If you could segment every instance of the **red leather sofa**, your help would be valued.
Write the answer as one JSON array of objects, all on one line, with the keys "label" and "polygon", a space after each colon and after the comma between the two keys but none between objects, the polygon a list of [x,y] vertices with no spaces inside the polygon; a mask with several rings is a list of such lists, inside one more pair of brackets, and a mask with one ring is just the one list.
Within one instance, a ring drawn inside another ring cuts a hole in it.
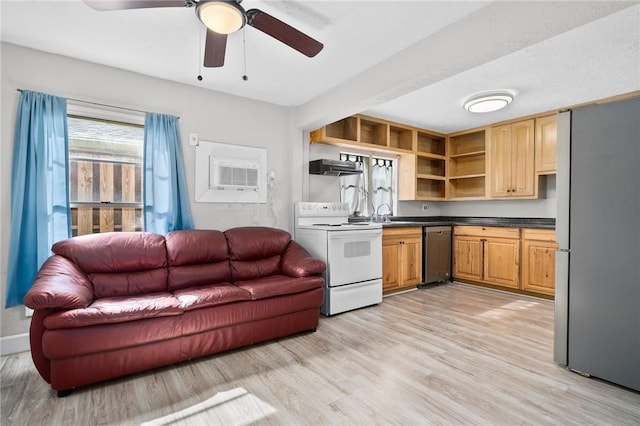
[{"label": "red leather sofa", "polygon": [[97,234],[78,237],[58,242],[51,248],[54,254],[44,263],[24,301],[26,306],[34,309],[30,331],[31,354],[37,370],[60,396],[68,394],[73,388],[308,330],[315,331],[319,321],[319,309],[323,299],[323,280],[324,262],[313,258],[284,231],[265,227],[243,227],[225,231],[205,230],[176,231],[163,235],[135,232]]}]

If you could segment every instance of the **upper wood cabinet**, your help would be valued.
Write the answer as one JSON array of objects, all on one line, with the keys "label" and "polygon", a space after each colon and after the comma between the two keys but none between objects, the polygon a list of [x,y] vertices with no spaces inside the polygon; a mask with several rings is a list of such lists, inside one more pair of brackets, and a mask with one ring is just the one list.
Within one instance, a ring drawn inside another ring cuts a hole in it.
[{"label": "upper wood cabinet", "polygon": [[557,120],[555,114],[498,126],[479,128],[452,133],[448,135],[363,115],[354,115],[327,125],[310,133],[311,143],[325,143],[352,149],[360,149],[368,153],[390,154],[397,157],[398,183],[398,200],[422,200],[426,201],[536,198],[538,194],[538,176],[556,173]]},{"label": "upper wood cabinet", "polygon": [[534,119],[506,125],[493,127],[490,148],[490,197],[495,198],[534,198],[536,195],[534,163]]},{"label": "upper wood cabinet", "polygon": [[540,175],[549,174],[555,174],[557,167],[557,115],[552,115],[535,119],[535,172]]}]

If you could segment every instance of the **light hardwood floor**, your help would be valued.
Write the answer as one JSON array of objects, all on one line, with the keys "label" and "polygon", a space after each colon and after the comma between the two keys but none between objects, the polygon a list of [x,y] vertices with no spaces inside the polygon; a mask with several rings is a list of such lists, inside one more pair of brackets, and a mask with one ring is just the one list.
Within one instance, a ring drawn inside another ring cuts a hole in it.
[{"label": "light hardwood floor", "polygon": [[190,425],[275,424],[296,425],[443,424],[640,425],[640,394],[594,379],[586,378],[558,366],[552,360],[553,302],[458,284],[449,284],[385,298],[381,305],[322,319],[317,332],[298,335],[75,390],[69,397],[59,399],[35,371],[28,352],[1,358],[1,425],[88,425],[97,424]]}]

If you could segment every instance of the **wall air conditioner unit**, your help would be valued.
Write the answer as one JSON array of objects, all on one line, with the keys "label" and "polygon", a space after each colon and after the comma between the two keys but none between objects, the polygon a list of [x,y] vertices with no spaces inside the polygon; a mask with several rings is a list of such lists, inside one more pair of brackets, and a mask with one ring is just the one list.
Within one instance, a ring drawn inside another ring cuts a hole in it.
[{"label": "wall air conditioner unit", "polygon": [[234,158],[217,157],[213,156],[210,162],[210,171],[209,188],[219,190],[253,191],[257,191],[260,185],[260,163],[256,161]]},{"label": "wall air conditioner unit", "polygon": [[266,176],[267,164],[267,149],[203,141],[202,138],[196,147],[195,182],[195,202],[222,203],[267,203],[267,180]]}]

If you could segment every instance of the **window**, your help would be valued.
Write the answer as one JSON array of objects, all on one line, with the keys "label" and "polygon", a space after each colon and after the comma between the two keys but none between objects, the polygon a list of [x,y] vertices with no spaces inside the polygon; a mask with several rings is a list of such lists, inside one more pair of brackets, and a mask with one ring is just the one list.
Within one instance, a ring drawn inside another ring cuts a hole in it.
[{"label": "window", "polygon": [[142,197],[143,171],[144,126],[68,114],[67,119],[69,135],[69,180],[72,236],[94,233],[117,231],[143,231],[143,202]]},{"label": "window", "polygon": [[386,214],[393,215],[396,209],[397,201],[397,177],[395,169],[395,159],[385,158],[346,153],[340,153],[340,160],[354,162],[359,170],[363,170],[362,174],[340,176],[341,192],[341,201],[349,204],[351,214],[358,216],[369,216],[377,214]]}]

